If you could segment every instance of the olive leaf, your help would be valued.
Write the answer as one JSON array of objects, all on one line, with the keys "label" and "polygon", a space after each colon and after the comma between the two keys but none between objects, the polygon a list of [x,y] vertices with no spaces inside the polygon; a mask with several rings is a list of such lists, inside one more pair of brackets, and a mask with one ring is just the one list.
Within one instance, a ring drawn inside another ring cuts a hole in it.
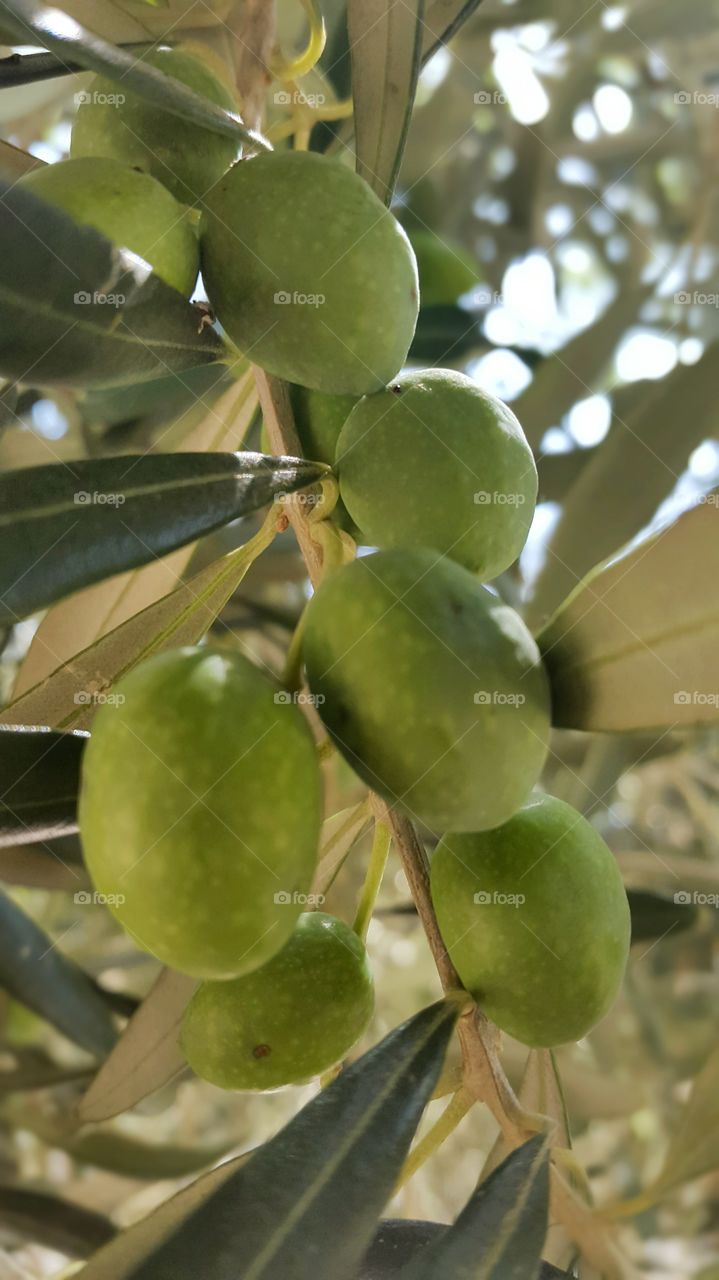
[{"label": "olive leaf", "polygon": [[400,165],[415,96],[421,61],[425,0],[415,0],[398,4],[388,0],[347,0],[347,19],[350,43],[357,161],[357,171],[386,204],[390,203]]},{"label": "olive leaf", "polygon": [[[434,1222],[403,1219],[386,1219],[381,1222],[374,1240],[363,1260],[354,1280],[398,1280],[409,1261],[419,1259],[428,1245],[446,1236],[449,1229],[446,1225]],[[562,1271],[543,1261],[538,1280],[554,1280],[574,1273]],[[462,1280],[473,1275],[471,1270],[461,1272]]]},{"label": "olive leaf", "polygon": [[423,24],[422,43],[422,62],[426,62],[436,51],[439,46],[448,42],[479,6],[481,0],[427,0]]},{"label": "olive leaf", "polygon": [[376,1220],[391,1191],[438,1073],[456,1017],[456,1006],[443,1002],[426,1009],[394,1031],[304,1107],[280,1133],[246,1160],[210,1175],[208,1195],[203,1194],[200,1182],[189,1199],[190,1209],[184,1216],[165,1205],[151,1218],[124,1233],[91,1260],[82,1280],[197,1280],[251,1280],[280,1275],[286,1280],[335,1280],[352,1275],[373,1234]]},{"label": "olive leaf", "polygon": [[112,1018],[106,1003],[89,977],[76,965],[61,953],[54,942],[6,895],[0,893],[0,987],[40,1016],[77,1044],[96,1056],[104,1056],[109,1052],[117,1038]]},{"label": "olive leaf", "polygon": [[5,728],[0,729],[0,847],[50,839],[76,830],[76,807],[82,754],[86,739],[84,734],[61,734],[41,729]]},{"label": "olive leaf", "polygon": [[79,1104],[78,1113],[82,1122],[99,1122],[126,1111],[176,1076],[186,1065],[178,1043],[178,1035],[183,1013],[197,985],[194,979],[170,970],[163,970],[149,993],[127,1025],[117,1044],[105,1061]]},{"label": "olive leaf", "polygon": [[9,181],[0,178],[0,239],[3,245],[3,271],[0,286],[0,374],[31,385],[96,386],[158,377],[220,359],[227,353],[224,343],[202,314],[179,293],[153,274],[148,264],[88,226],[76,223],[68,214]]},{"label": "olive leaf", "polygon": [[680,932],[692,927],[696,923],[699,913],[698,907],[691,903],[677,903],[673,898],[646,890],[628,889],[627,894],[631,915],[631,935],[632,943],[660,940],[671,933]]},{"label": "olive leaf", "polygon": [[547,1230],[549,1202],[549,1149],[545,1136],[537,1135],[512,1153],[476,1191],[455,1223],[400,1272],[401,1280],[434,1280],[441,1275],[444,1280],[538,1280],[541,1262],[541,1253]]},{"label": "olive leaf", "polygon": [[177,453],[95,459],[23,469],[0,476],[0,527],[4,552],[0,574],[0,622],[16,620],[88,584],[148,562],[272,501],[275,497],[317,481],[329,468],[300,459],[274,458],[259,454],[207,454]]},{"label": "olive leaf", "polygon": [[60,1066],[40,1049],[3,1043],[0,1047],[0,1096],[4,1095],[48,1089],[61,1085],[86,1081],[92,1072],[87,1068],[71,1068]]},{"label": "olive leaf", "polygon": [[268,146],[262,137],[246,127],[239,116],[217,106],[171,77],[167,77],[141,59],[91,33],[66,13],[56,8],[49,8],[32,0],[2,0],[3,20],[8,29],[16,33],[18,42],[22,44],[37,44],[55,54],[60,59],[100,73],[114,81],[118,81],[156,107],[187,120],[212,132],[255,146]]},{"label": "olive leaf", "polygon": [[10,1186],[0,1186],[0,1227],[4,1232],[8,1231],[19,1238],[54,1249],[71,1257],[84,1258],[112,1239],[116,1233],[116,1229],[109,1219],[103,1215],[52,1195]]},{"label": "olive leaf", "polygon": [[538,638],[550,679],[554,722],[557,726],[603,731],[615,731],[699,724],[716,720],[719,713],[716,661],[719,626],[715,587],[719,570],[719,494],[713,493],[679,518],[593,570],[562,605]]}]

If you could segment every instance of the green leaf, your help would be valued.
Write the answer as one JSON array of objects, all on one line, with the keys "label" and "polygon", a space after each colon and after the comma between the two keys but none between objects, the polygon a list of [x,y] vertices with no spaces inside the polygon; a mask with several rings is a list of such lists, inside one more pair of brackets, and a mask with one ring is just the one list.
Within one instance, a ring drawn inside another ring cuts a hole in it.
[{"label": "green leaf", "polygon": [[455,361],[470,351],[487,350],[488,345],[481,331],[478,319],[457,305],[442,304],[420,308],[417,325],[410,350],[410,359],[423,360],[440,365],[449,361]]},{"label": "green leaf", "polygon": [[90,979],[82,970],[60,952],[53,941],[7,896],[0,894],[0,986],[21,1003],[27,1006],[77,1044],[96,1056],[104,1056],[110,1051],[117,1038],[111,1015],[105,1002]]},{"label": "green leaf", "polygon": [[593,570],[560,607],[538,638],[552,687],[553,722],[559,726],[585,730],[612,731],[693,725],[715,721],[719,715],[719,683],[716,672],[716,654],[719,641],[719,614],[715,587],[719,574],[719,494],[713,494],[657,532]]},{"label": "green leaf", "polygon": [[408,129],[420,70],[423,32],[424,0],[397,3],[393,0],[348,0],[347,15],[352,65],[352,84],[357,161],[357,171],[388,206],[393,193]]},{"label": "green leaf", "polygon": [[200,312],[181,295],[154,274],[143,260],[119,247],[91,227],[77,224],[68,214],[18,186],[0,178],[0,240],[4,246],[0,284],[0,374],[31,385],[97,386],[159,377],[223,358],[225,345]]},{"label": "green leaf", "polygon": [[82,754],[86,740],[84,734],[62,734],[40,729],[5,728],[0,729],[0,847],[50,839],[76,830],[76,807]]},{"label": "green leaf", "polygon": [[78,691],[109,687],[137,663],[169,648],[196,644],[208,630],[249,569],[264,542],[259,535],[222,559],[207,566],[188,581],[134,615],[84,649],[30,689],[0,714],[0,723],[21,723],[40,718],[56,726],[90,725],[95,709],[94,697],[87,703],[78,704]]},{"label": "green leaf", "polygon": [[22,469],[0,476],[0,535],[3,539],[3,558],[0,570],[0,621],[14,621],[88,584],[148,562],[272,501],[279,494],[287,493],[318,480],[328,469],[322,464],[252,453],[210,454],[177,453],[96,459]]},{"label": "green leaf", "polygon": [[139,59],[93,34],[61,10],[38,4],[33,0],[2,0],[3,18],[8,27],[17,32],[18,44],[39,44],[66,62],[74,62],[122,84],[160,109],[171,113],[218,134],[257,146],[267,145],[260,135],[246,128],[239,116],[223,109]]},{"label": "green leaf", "polygon": [[[363,1260],[355,1280],[397,1280],[409,1261],[419,1257],[427,1246],[447,1234],[448,1227],[441,1223],[403,1219],[386,1219],[381,1222],[374,1240]],[[562,1271],[543,1261],[539,1280],[554,1280],[574,1273]]]},{"label": "green leaf", "polygon": [[187,1066],[178,1044],[179,1029],[184,1011],[197,985],[196,980],[169,970],[163,970],[153,987],[128,1024],[117,1044],[103,1064],[79,1105],[78,1111],[82,1122],[98,1122],[125,1112],[180,1073]]},{"label": "green leaf", "polygon": [[85,1258],[115,1236],[116,1229],[109,1219],[103,1215],[52,1195],[8,1186],[0,1186],[0,1227],[21,1239],[53,1249],[72,1257]]},{"label": "green leaf", "polygon": [[456,1017],[456,1007],[444,1002],[425,1010],[386,1037],[376,1048],[352,1065],[298,1114],[286,1128],[239,1166],[211,1174],[210,1193],[203,1196],[201,1183],[191,1200],[192,1208],[178,1224],[177,1213],[158,1212],[160,1229],[153,1229],[152,1219],[123,1234],[89,1263],[82,1280],[197,1280],[251,1280],[281,1276],[283,1280],[340,1280],[351,1277],[373,1233],[377,1216],[392,1190],[420,1116],[438,1074]]},{"label": "green leaf", "polygon": [[548,1226],[549,1191],[549,1169],[548,1146],[545,1136],[538,1135],[513,1152],[477,1190],[453,1226],[425,1250],[400,1273],[402,1280],[435,1280],[439,1275],[444,1280],[538,1280],[542,1250]]},{"label": "green leaf", "polygon": [[669,935],[689,929],[696,923],[699,914],[698,907],[692,903],[676,902],[673,898],[646,890],[628,889],[627,894],[631,915],[631,935],[632,943],[659,940]]},{"label": "green leaf", "polygon": [[88,1068],[69,1068],[60,1066],[41,1050],[34,1048],[4,1043],[0,1045],[0,1096],[51,1088],[60,1085],[85,1081],[91,1073]]},{"label": "green leaf", "polygon": [[422,45],[422,62],[426,62],[441,44],[446,44],[459,29],[476,10],[482,0],[427,0],[423,26]]}]

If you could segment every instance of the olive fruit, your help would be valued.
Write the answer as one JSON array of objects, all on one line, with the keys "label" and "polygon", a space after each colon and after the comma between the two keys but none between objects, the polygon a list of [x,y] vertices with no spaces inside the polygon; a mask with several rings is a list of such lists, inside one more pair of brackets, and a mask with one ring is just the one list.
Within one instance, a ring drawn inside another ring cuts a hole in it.
[{"label": "olive fruit", "polygon": [[83,849],[92,881],[119,921],[141,945],[171,967],[201,978],[229,979],[266,963],[286,942],[302,909],[296,898],[307,893],[313,872],[320,829],[320,779],[313,738],[301,711],[245,658],[235,653],[203,648],[175,650],[152,658],[121,680],[96,715],[84,758],[79,817]]},{"label": "olive fruit", "polygon": [[249,358],[273,374],[310,388],[332,394],[358,395],[377,390],[397,374],[406,357],[416,322],[418,299],[414,256],[406,234],[364,181],[339,161],[309,152],[267,153],[235,165],[207,195],[201,230],[202,272],[210,302],[230,337]]},{"label": "olive fruit", "polygon": [[362,942],[350,928],[332,916],[317,911],[303,914],[287,944],[266,965],[235,981],[203,984],[190,1002],[183,1019],[181,1043],[189,1064],[199,1076],[225,1089],[264,1090],[305,1082],[342,1059],[364,1031],[374,1008],[373,984]]},{"label": "olive fruit", "polygon": [[119,247],[125,247],[146,261],[160,278],[186,296],[191,294],[198,274],[199,249],[197,236],[184,210],[165,187],[148,174],[138,172],[115,159],[88,158],[61,161],[32,170],[19,180],[18,186],[66,211],[76,222],[94,227]]},{"label": "olive fruit", "polygon": [[462,295],[480,284],[477,265],[463,247],[431,231],[420,229],[408,231],[408,235],[417,259],[421,303],[423,307],[453,304]]},{"label": "olive fruit", "polygon": [[[169,112],[113,81],[99,76],[91,81],[78,108],[72,131],[70,152],[72,157],[97,156],[117,159],[151,174],[182,202],[188,204],[201,199],[236,158],[238,145],[230,138],[219,135]],[[202,59],[180,48],[155,50],[143,55],[142,62],[175,79],[219,107],[233,112],[236,105],[231,91]]]},{"label": "olive fruit", "polygon": [[369,555],[333,571],[320,586],[307,608],[303,647],[308,680],[322,718],[338,748],[365,781],[398,808],[436,830],[470,831],[495,826],[509,818],[526,799],[543,766],[549,734],[549,690],[537,647],[519,616],[463,568],[429,550],[394,549]]},{"label": "olive fruit", "polygon": [[303,456],[325,462],[331,466],[334,464],[339,435],[350,413],[358,402],[358,397],[346,395],[329,395],[294,384],[290,389],[290,396],[296,429],[302,445]]},{"label": "olive fruit", "polygon": [[534,798],[502,827],[479,833],[444,836],[434,854],[431,870],[431,895],[444,943],[462,981],[497,1025],[526,1045],[549,1047],[582,1038],[605,1016],[617,995],[626,965],[630,935],[630,915],[626,894],[614,856],[597,832],[573,807],[551,796]]},{"label": "olive fruit", "polygon": [[338,439],[336,460],[341,498],[367,544],[380,547],[427,546],[452,557],[486,581],[495,577],[516,560],[526,540],[534,512],[537,490],[537,473],[533,456],[516,416],[504,403],[482,391],[471,378],[451,370],[433,369],[401,375],[384,392],[362,398],[350,414]]}]

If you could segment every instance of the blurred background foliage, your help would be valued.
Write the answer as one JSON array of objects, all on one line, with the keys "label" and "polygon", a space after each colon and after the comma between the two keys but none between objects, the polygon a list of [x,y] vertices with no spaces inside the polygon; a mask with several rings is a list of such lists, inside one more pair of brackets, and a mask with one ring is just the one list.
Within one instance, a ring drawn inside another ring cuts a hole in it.
[{"label": "blurred background foliage", "polygon": [[[715,0],[632,0],[578,5],[575,0],[485,0],[448,48],[439,48],[423,71],[394,208],[419,252],[423,303],[413,360],[462,368],[514,407],[537,454],[541,502],[521,564],[497,585],[538,627],[593,565],[719,484],[716,380],[719,304],[716,264],[719,162],[719,3]],[[620,736],[556,732],[545,785],[590,815],[615,851],[634,897],[635,945],[622,999],[588,1041],[556,1054],[577,1158],[600,1205],[637,1195],[659,1176],[672,1141],[678,1181],[622,1227],[624,1246],[646,1277],[719,1277],[719,1115],[705,1108],[699,1128],[679,1124],[694,1078],[703,1068],[706,1098],[719,1096],[717,944],[719,877],[719,742],[710,730]],[[292,1115],[309,1090],[248,1098],[224,1094],[183,1074],[119,1119],[76,1133],[71,1108],[91,1076],[91,1059],[9,996],[0,996],[0,1181],[50,1189],[102,1217],[58,1224],[47,1214],[44,1244],[29,1243],[21,1206],[0,1209],[0,1277],[47,1276],[100,1241],[103,1232],[141,1217],[189,1178],[188,1151],[201,1161],[254,1146]],[[0,469],[116,452],[183,447],[228,389],[213,367],[148,385],[78,395],[25,386],[0,393]],[[69,956],[130,1008],[157,976],[153,962],[133,949],[101,908],[73,901],[87,887],[76,836],[47,845],[0,850],[0,875],[9,894]],[[277,670],[308,590],[301,562],[289,533],[261,557],[213,627],[213,641],[253,652]],[[440,992],[399,864],[392,862],[368,939],[381,999],[366,1045]],[[445,1145],[398,1196],[393,1207],[399,1215],[449,1221],[466,1198],[497,1136],[488,1113],[476,1107]],[[207,40],[232,63],[236,6],[76,1],[62,6],[114,41],[135,41],[172,32]],[[5,140],[43,162],[67,154],[73,93],[87,81],[82,75],[0,90],[0,125]],[[32,643],[37,617],[3,636],[0,691],[5,702],[55,664]],[[324,0],[330,38],[323,63],[302,82],[305,93],[343,97],[349,88],[342,3]],[[351,919],[368,850],[365,835],[335,877],[326,908]],[[249,519],[211,537],[174,570],[187,576],[254,532]],[[362,796],[348,769],[336,761],[327,767],[328,813],[344,812]],[[302,44],[303,10],[288,1],[279,5],[281,45],[289,50]],[[311,145],[341,150],[352,143],[346,122],[315,127]],[[504,1059],[517,1088],[525,1070],[527,1051],[507,1040]],[[270,91],[266,110],[270,127],[285,117]],[[573,1259],[558,1235],[553,1260],[565,1266]],[[253,420],[247,441],[259,448],[259,421]],[[686,912],[682,895],[697,895],[702,903]],[[154,578],[151,599],[173,586]],[[35,1087],[16,1089],[20,1069]]]}]

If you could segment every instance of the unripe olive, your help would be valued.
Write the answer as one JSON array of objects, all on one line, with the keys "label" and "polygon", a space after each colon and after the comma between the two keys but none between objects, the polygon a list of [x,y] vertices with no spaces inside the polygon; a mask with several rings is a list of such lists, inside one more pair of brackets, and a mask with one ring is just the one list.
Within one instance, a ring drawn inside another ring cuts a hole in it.
[{"label": "unripe olive", "polygon": [[423,307],[452,304],[462,295],[480,284],[477,264],[461,245],[426,229],[418,229],[407,232],[417,259],[421,303]]},{"label": "unripe olive", "polygon": [[461,567],[429,550],[395,549],[364,557],[334,571],[327,577],[308,606],[303,646],[309,685],[318,699],[318,710],[338,748],[364,780],[398,808],[437,830],[478,830],[505,822],[527,797],[543,768],[549,733],[549,690],[537,647],[519,616]]},{"label": "unripe olive", "polygon": [[337,443],[337,465],[342,501],[368,544],[378,546],[430,546],[458,561],[486,581],[492,579],[514,562],[525,543],[534,512],[537,490],[537,473],[533,456],[516,416],[502,402],[482,391],[470,377],[448,370],[433,369],[401,375],[385,391],[363,398],[350,413]]},{"label": "unripe olive", "polygon": [[184,210],[166,188],[148,174],[139,172],[116,160],[89,157],[62,161],[32,170],[20,179],[18,185],[65,211],[77,222],[94,227],[119,247],[126,247],[149,263],[157,275],[186,296],[191,294],[198,274],[199,249],[197,236]]},{"label": "unripe olive", "polygon": [[339,920],[322,912],[303,913],[288,943],[265,966],[232,982],[204,983],[190,1002],[183,1020],[181,1043],[188,1061],[198,1075],[225,1089],[266,1090],[307,1081],[342,1059],[365,1030],[373,1009],[373,985],[363,944],[354,932]]},{"label": "unripe olive", "polygon": [[415,260],[406,234],[364,181],[342,163],[311,152],[286,152],[262,155],[235,165],[207,196],[201,231],[202,272],[210,301],[230,337],[255,363],[283,378],[323,392],[358,396],[378,389],[397,374],[406,357],[416,322],[418,299]]},{"label": "unripe olive", "polygon": [[[114,81],[98,76],[91,81],[77,112],[71,138],[71,157],[98,156],[116,159],[151,174],[184,203],[194,203],[203,197],[236,158],[238,145],[230,138],[219,135],[160,108]],[[216,105],[232,112],[236,105],[231,91],[204,61],[183,49],[157,49],[143,55],[143,61],[175,79]]]},{"label": "unripe olive", "polygon": [[201,978],[227,979],[261,966],[285,944],[301,911],[295,897],[308,891],[315,862],[320,826],[320,781],[314,741],[303,716],[247,659],[234,653],[205,648],[176,650],[154,657],[131,672],[98,711],[84,758],[79,825],[87,866],[97,891],[107,896],[109,908],[140,945],[173,968]]},{"label": "unripe olive", "polygon": [[[302,447],[304,457],[334,465],[338,438],[345,421],[358,401],[358,397],[342,395],[329,395],[293,384],[289,389],[296,428]],[[349,516],[342,500],[338,499],[332,514],[332,519],[355,539],[362,535]]]},{"label": "unripe olive", "polygon": [[432,899],[445,945],[462,981],[496,1024],[526,1045],[549,1047],[582,1038],[606,1015],[616,996],[625,971],[630,937],[630,914],[623,883],[613,854],[592,826],[573,807],[548,795],[533,799],[503,826],[479,833],[445,836],[434,853],[431,870]]}]

